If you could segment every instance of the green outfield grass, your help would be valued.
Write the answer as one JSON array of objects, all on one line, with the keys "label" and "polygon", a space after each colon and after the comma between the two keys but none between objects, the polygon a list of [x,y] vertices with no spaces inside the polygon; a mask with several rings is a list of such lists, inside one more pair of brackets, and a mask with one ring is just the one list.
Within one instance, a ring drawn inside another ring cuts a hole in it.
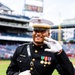
[{"label": "green outfield grass", "polygon": [[[10,60],[0,60],[0,75],[6,75],[6,70],[10,62]],[[72,62],[75,67],[75,58],[70,58],[70,59]],[[58,72],[55,70],[52,75],[58,75]]]},{"label": "green outfield grass", "polygon": [[0,60],[0,75],[6,75],[6,70],[10,62],[9,60]]}]

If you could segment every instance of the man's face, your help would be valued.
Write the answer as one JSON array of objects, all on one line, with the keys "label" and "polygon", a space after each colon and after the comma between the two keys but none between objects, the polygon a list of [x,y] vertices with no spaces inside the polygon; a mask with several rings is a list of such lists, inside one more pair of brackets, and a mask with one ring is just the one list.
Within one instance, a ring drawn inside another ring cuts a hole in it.
[{"label": "man's face", "polygon": [[44,38],[45,37],[49,37],[50,33],[49,34],[49,30],[41,30],[43,31],[37,30],[38,31],[34,30],[32,35],[34,43],[39,44],[43,44]]}]

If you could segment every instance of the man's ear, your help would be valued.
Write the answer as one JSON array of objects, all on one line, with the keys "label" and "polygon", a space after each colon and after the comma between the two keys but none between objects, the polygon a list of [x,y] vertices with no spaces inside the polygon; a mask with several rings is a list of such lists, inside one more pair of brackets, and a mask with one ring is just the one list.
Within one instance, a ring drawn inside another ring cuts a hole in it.
[{"label": "man's ear", "polygon": [[48,33],[48,37],[50,37],[50,33]]},{"label": "man's ear", "polygon": [[50,37],[50,30],[48,30],[48,37]]}]

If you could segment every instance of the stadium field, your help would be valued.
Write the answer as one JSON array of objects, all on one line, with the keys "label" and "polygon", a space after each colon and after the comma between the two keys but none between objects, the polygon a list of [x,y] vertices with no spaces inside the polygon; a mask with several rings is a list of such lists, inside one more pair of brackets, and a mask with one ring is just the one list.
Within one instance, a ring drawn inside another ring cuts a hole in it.
[{"label": "stadium field", "polygon": [[[6,70],[10,62],[10,60],[0,60],[0,75],[6,75]],[[72,62],[75,67],[75,58],[70,58],[70,59]],[[55,70],[52,75],[58,75],[58,72]]]}]

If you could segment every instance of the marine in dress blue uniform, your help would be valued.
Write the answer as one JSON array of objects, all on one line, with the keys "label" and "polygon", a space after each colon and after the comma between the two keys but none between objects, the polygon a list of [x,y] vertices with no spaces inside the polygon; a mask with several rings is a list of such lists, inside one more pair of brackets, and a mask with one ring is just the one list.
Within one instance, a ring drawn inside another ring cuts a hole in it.
[{"label": "marine in dress blue uniform", "polygon": [[49,37],[50,33],[49,32],[50,29],[52,24],[53,24],[52,22],[47,20],[38,18],[34,18],[33,20],[32,18],[30,22],[34,23],[33,24],[33,31],[32,35],[33,37],[33,42],[31,42],[27,44],[23,44],[17,48],[11,60],[11,62],[7,69],[6,74],[9,75],[52,75],[53,71],[56,69],[60,75],[74,75],[74,69],[73,65],[62,48],[62,46],[55,40]]}]

